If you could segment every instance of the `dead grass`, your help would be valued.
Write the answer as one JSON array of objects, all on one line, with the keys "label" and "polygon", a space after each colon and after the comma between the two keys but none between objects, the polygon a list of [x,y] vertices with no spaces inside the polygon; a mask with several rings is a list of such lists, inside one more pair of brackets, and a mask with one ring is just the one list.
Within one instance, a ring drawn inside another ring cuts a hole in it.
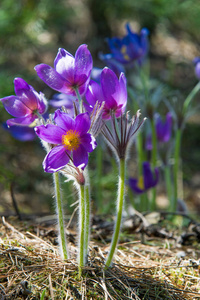
[{"label": "dead grass", "polygon": [[[70,242],[70,260],[64,262],[60,260],[59,256],[58,249],[47,236],[43,238],[27,223],[20,223],[14,219],[8,221],[3,218],[3,221],[0,225],[0,300],[15,299],[53,299],[109,299],[107,300],[133,299],[139,300],[146,299],[178,299],[182,300],[187,299],[200,299],[200,281],[199,277],[200,269],[198,259],[200,255],[199,247],[175,248],[170,245],[169,241],[165,240],[147,240],[145,245],[138,240],[126,243],[121,243],[115,256],[115,262],[112,267],[105,271],[104,264],[109,245],[98,244],[94,241],[91,242],[90,253],[88,260],[88,264],[85,268],[81,280],[78,279],[78,271],[76,261],[76,247]],[[180,255],[184,251],[184,258]]]}]

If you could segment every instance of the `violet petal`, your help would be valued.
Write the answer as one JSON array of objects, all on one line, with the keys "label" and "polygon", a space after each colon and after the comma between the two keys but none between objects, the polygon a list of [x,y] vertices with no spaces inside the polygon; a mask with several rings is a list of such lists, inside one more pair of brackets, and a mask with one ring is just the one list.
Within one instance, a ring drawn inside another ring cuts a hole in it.
[{"label": "violet petal", "polygon": [[52,173],[56,172],[64,167],[69,161],[69,157],[66,152],[67,152],[65,148],[61,145],[53,148],[46,156],[43,162],[43,167],[46,173],[47,172]]},{"label": "violet petal", "polygon": [[52,144],[61,144],[62,142],[62,135],[66,134],[65,133],[65,131],[61,128],[55,125],[51,124],[46,124],[48,125],[43,125],[37,126],[35,127],[35,131],[36,133],[39,137],[40,138],[46,142]]},{"label": "violet petal", "polygon": [[59,109],[55,111],[54,118],[55,123],[65,131],[65,132],[69,130],[74,130],[75,126],[75,122],[73,118],[68,115],[67,113],[62,113]]}]

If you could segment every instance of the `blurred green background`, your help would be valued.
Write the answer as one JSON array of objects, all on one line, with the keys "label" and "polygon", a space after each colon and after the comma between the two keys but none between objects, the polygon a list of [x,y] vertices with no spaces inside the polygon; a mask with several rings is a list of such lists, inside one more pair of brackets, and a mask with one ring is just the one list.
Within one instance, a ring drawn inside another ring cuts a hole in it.
[{"label": "blurred green background", "polygon": [[[169,86],[173,89],[178,89],[184,98],[197,81],[195,77],[192,61],[195,56],[200,56],[200,0],[142,0],[138,1],[128,0],[41,0],[1,0],[0,7],[0,98],[14,94],[13,79],[17,77],[21,77],[34,87],[38,92],[43,91],[48,99],[54,93],[35,75],[34,66],[39,63],[46,63],[52,65],[58,49],[62,47],[73,54],[81,43],[87,43],[94,60],[94,67],[104,67],[103,63],[98,59],[98,52],[109,53],[106,41],[106,37],[121,36],[125,34],[124,24],[129,21],[134,31],[139,31],[143,26],[150,30],[150,59],[152,75]],[[53,193],[51,175],[44,173],[41,164],[45,154],[38,141],[22,143],[14,139],[1,126],[0,131],[0,214],[9,214],[15,212],[12,203],[13,196],[18,204],[20,211],[25,213],[38,212],[48,212],[54,209],[51,199]],[[183,157],[184,165],[184,183],[191,189],[194,185],[200,191],[199,174],[200,157],[199,148],[200,142],[199,129],[200,123],[198,114],[191,119],[184,133]],[[112,192],[116,178],[109,173],[102,178],[101,186],[104,191],[104,199],[113,199]],[[68,186],[64,191],[67,196],[66,208],[70,212],[69,204],[76,201],[75,192]],[[1,104],[0,109],[0,123],[5,122],[9,117]],[[192,201],[200,212],[200,193],[198,193]],[[91,164],[95,175],[95,156],[93,156]],[[109,153],[104,158],[105,162],[110,162]],[[113,201],[109,201],[108,209],[113,206]],[[195,101],[199,102],[199,95]],[[91,197],[95,200],[94,193]],[[95,211],[95,201],[93,207]]]}]

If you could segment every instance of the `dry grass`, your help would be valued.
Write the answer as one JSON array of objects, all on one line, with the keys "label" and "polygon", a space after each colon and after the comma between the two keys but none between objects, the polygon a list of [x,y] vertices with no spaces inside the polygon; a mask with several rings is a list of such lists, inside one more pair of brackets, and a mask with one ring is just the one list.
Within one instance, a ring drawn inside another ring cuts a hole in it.
[{"label": "dry grass", "polygon": [[[78,279],[78,271],[76,261],[76,247],[70,242],[70,249],[71,259],[64,262],[59,259],[58,247],[54,245],[48,237],[44,238],[40,236],[39,231],[33,229],[30,224],[20,223],[12,219],[8,221],[3,218],[0,228],[0,300],[15,299],[50,299],[54,300],[59,299],[106,299],[110,300],[114,299],[118,300],[123,299],[135,299],[139,300],[146,299],[177,299],[181,300],[186,299],[200,299],[200,293],[199,264],[197,259],[200,255],[199,247],[191,247],[183,249],[172,248],[168,241],[158,240],[147,241],[147,245],[141,244],[140,240],[121,244],[115,256],[115,263],[112,267],[105,271],[104,264],[109,245],[99,244],[97,247],[97,242],[91,241],[90,253],[87,266],[84,270],[81,280]],[[185,255],[182,259],[180,251],[184,251]]]}]

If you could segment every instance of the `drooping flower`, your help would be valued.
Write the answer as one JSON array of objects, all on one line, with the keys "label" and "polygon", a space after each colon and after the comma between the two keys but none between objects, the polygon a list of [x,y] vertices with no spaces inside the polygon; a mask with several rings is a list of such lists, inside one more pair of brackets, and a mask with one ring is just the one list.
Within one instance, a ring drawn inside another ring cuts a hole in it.
[{"label": "drooping flower", "polygon": [[83,44],[76,50],[75,57],[73,56],[63,48],[60,48],[54,61],[54,68],[46,64],[40,64],[35,67],[37,74],[48,86],[57,91],[67,94],[72,95],[76,95],[75,89],[78,89],[80,95],[84,94],[90,79],[90,76],[93,64],[92,57],[90,52],[87,48],[87,45]]},{"label": "drooping flower", "polygon": [[110,119],[112,114],[114,113],[116,117],[119,117],[125,110],[127,102],[127,97],[126,80],[125,76],[122,72],[118,80],[116,75],[113,71],[106,67],[101,71],[100,81],[100,85],[94,81],[91,80],[88,88],[86,92],[85,97],[91,109],[94,107],[97,101],[101,103],[104,102],[103,115],[103,119]]},{"label": "drooping flower", "polygon": [[141,194],[147,191],[147,190],[156,186],[158,182],[159,178],[159,173],[158,168],[155,168],[153,172],[151,169],[150,164],[149,162],[143,162],[143,172],[142,176],[138,179],[134,178],[129,178],[129,185],[132,191],[137,194]]},{"label": "drooping flower", "polygon": [[92,152],[96,146],[96,142],[93,136],[88,132],[90,128],[90,118],[88,113],[83,113],[78,115],[75,119],[71,118],[68,114],[64,113],[59,110],[56,110],[54,117],[55,124],[50,124],[42,125],[35,127],[36,134],[40,137],[40,139],[52,145],[52,149],[48,153],[45,158],[43,163],[43,167],[46,172],[52,173],[62,169],[71,159],[75,166],[84,169],[88,162],[88,152]]},{"label": "drooping flower", "polygon": [[16,126],[14,125],[10,127],[5,123],[3,124],[3,128],[7,131],[16,139],[23,142],[27,141],[31,141],[35,139],[36,137],[36,135],[33,127],[23,126]]},{"label": "drooping flower", "polygon": [[172,114],[169,112],[168,112],[165,120],[162,120],[161,116],[158,114],[157,113],[155,117],[156,121],[156,135],[159,142],[161,142],[165,143],[169,141],[171,137],[172,129]]},{"label": "drooping flower", "polygon": [[139,34],[136,33],[131,31],[130,25],[127,23],[126,25],[127,35],[122,38],[112,38],[108,39],[108,43],[111,53],[109,58],[108,54],[99,56],[101,59],[107,61],[107,64],[109,59],[111,60],[115,60],[121,64],[125,66],[131,67],[135,61],[141,63],[142,61],[145,57],[148,51],[148,30],[144,27]]},{"label": "drooping flower", "polygon": [[15,118],[7,120],[7,126],[18,125],[25,126],[29,125],[34,122],[34,120],[38,118],[38,115],[41,115],[45,113],[47,107],[47,103],[43,93],[37,93],[34,88],[21,78],[14,78],[14,85],[16,96],[12,95],[12,96],[5,97],[0,100],[3,103],[4,107],[8,113],[15,117]]},{"label": "drooping flower", "polygon": [[196,57],[196,59],[195,57],[193,61],[195,68],[195,73],[198,80],[200,80],[200,57]]}]

